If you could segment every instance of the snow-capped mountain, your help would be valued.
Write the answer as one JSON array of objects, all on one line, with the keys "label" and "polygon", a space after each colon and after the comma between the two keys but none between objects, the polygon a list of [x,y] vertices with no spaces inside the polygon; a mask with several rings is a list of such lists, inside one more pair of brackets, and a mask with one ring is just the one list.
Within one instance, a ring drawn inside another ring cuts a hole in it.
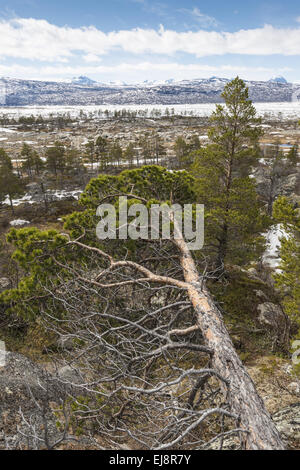
[{"label": "snow-capped mountain", "polygon": [[274,77],[269,80],[269,82],[274,83],[282,83],[286,84],[288,83],[286,79],[282,76],[277,76],[279,77]]},{"label": "snow-capped mountain", "polygon": [[96,83],[97,82],[93,80],[88,77],[84,76],[80,76],[78,77],[74,77],[71,81],[71,83],[79,85],[92,85]]},{"label": "snow-capped mountain", "polygon": [[[118,105],[157,104],[168,105],[183,104],[214,103],[222,101],[220,95],[229,79],[216,77],[205,79],[197,79],[176,81],[172,79],[164,81],[148,81],[136,84],[127,84],[123,82],[112,82],[107,84],[95,82],[87,77],[79,77],[69,82],[52,82],[4,78],[0,78],[0,106],[50,105],[105,105],[114,104]],[[281,76],[266,82],[260,81],[247,81],[251,99],[255,102],[287,102],[300,100],[300,85],[288,83]]]}]

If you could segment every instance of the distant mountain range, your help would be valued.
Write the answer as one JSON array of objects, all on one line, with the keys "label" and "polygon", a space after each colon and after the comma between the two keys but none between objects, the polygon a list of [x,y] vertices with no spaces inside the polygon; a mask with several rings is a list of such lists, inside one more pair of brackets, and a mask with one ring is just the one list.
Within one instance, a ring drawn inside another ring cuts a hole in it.
[{"label": "distant mountain range", "polygon": [[[198,79],[177,81],[173,79],[162,81],[147,81],[136,84],[128,84],[121,82],[100,83],[84,76],[74,78],[68,82],[55,82],[14,79],[5,77],[0,79],[0,106],[55,105],[148,105],[167,105],[184,104],[215,103],[221,101],[220,95],[225,85],[230,79],[214,77],[207,79]],[[283,102],[300,101],[300,85],[289,83],[282,77],[275,77],[268,81],[247,81],[251,99],[255,102]]]}]

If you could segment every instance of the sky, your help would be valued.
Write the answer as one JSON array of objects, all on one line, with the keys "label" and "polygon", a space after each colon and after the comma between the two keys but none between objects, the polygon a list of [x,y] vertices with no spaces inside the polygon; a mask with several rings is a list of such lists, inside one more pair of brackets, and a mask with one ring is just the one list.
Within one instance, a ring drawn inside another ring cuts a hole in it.
[{"label": "sky", "polygon": [[242,79],[257,80],[266,80],[276,76],[284,76],[288,81],[300,83],[300,0],[257,1],[225,0],[198,1],[194,0],[158,0],[0,0],[0,76],[29,79],[62,81],[83,75],[100,82],[118,81],[129,83],[157,80],[206,78],[213,76],[231,78],[239,75]]}]

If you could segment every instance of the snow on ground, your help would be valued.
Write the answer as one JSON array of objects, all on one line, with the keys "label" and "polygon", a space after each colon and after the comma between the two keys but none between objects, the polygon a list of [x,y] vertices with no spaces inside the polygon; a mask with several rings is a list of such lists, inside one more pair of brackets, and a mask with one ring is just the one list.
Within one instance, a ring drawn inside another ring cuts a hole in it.
[{"label": "snow on ground", "polygon": [[25,225],[30,224],[30,222],[26,220],[20,219],[16,219],[10,222],[11,227],[12,226],[21,226]]},{"label": "snow on ground", "polygon": [[[30,194],[26,194],[22,197],[17,199],[13,199],[12,201],[14,206],[17,206],[21,204],[26,203],[32,204],[36,201],[32,201],[32,196],[28,195]],[[8,205],[10,205],[10,201],[8,195],[5,200],[4,199],[3,204]]]},{"label": "snow on ground", "polygon": [[282,237],[287,238],[289,235],[279,223],[270,229],[266,234],[267,248],[262,258],[263,264],[278,271],[279,271],[278,267],[281,260],[279,252],[281,243],[280,240]]},{"label": "snow on ground", "polygon": [[70,197],[74,197],[74,199],[78,200],[82,192],[82,190],[78,190],[80,189],[71,191],[62,190],[50,191],[46,191],[46,195],[49,196],[49,199],[60,200],[66,199],[66,198]]},{"label": "snow on ground", "polygon": [[[55,201],[67,199],[71,197],[78,200],[82,192],[81,188],[70,191],[64,190],[47,190],[46,193],[47,199],[50,203],[50,201]],[[13,206],[18,206],[25,203],[34,204],[43,202],[43,195],[41,194],[39,198],[34,197],[30,194],[26,194],[22,197],[17,199],[13,199]],[[6,205],[10,205],[10,201],[8,195],[2,203]]]},{"label": "snow on ground", "polygon": [[11,129],[0,127],[0,132],[5,133],[15,133],[16,131]]}]

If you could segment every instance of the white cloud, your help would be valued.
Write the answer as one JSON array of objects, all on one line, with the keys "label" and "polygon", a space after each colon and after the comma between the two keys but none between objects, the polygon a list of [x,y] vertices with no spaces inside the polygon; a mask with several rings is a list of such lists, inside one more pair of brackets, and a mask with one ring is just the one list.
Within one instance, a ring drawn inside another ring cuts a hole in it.
[{"label": "white cloud", "polygon": [[51,24],[45,20],[29,19],[15,19],[0,21],[0,58],[15,58],[54,62],[63,62],[79,56],[78,54],[85,56],[86,61],[118,50],[134,54],[140,54],[151,53],[171,56],[178,52],[183,52],[199,57],[230,54],[263,55],[281,54],[287,56],[300,54],[300,28],[279,29],[267,24],[263,28],[240,30],[235,32],[197,31],[178,32],[173,30],[166,30],[161,26],[159,30],[138,28],[130,30],[113,31],[106,33],[92,26],[88,27],[72,28],[67,26],[61,27]]},{"label": "white cloud", "polygon": [[194,8],[190,10],[185,8],[178,10],[180,12],[185,13],[193,17],[194,19],[201,27],[206,28],[214,27],[218,26],[218,22],[214,17],[207,15],[203,13],[196,7],[194,7]]},{"label": "white cloud", "polygon": [[217,26],[218,24],[217,20],[215,18],[205,14],[201,13],[199,9],[195,7],[193,10],[193,14],[196,18],[200,25],[205,26]]},{"label": "white cloud", "polygon": [[83,55],[83,60],[88,63],[102,62],[101,61],[103,60],[100,57],[95,54],[90,53],[88,54],[84,56]]}]

